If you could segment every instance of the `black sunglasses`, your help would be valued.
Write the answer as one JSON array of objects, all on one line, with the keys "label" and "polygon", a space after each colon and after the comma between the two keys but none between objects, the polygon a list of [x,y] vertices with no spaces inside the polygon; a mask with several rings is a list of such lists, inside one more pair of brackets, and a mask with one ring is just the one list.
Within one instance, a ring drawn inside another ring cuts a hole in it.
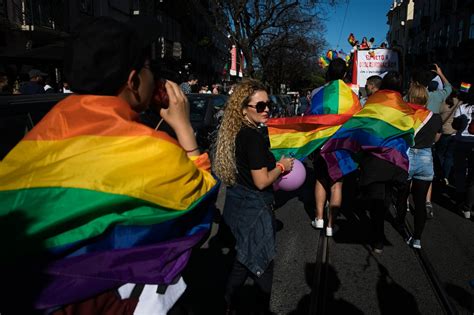
[{"label": "black sunglasses", "polygon": [[272,109],[273,103],[270,101],[265,102],[261,101],[260,101],[253,105],[249,104],[246,106],[250,107],[255,108],[257,113],[261,113],[264,112],[266,107],[268,107],[270,111]]}]

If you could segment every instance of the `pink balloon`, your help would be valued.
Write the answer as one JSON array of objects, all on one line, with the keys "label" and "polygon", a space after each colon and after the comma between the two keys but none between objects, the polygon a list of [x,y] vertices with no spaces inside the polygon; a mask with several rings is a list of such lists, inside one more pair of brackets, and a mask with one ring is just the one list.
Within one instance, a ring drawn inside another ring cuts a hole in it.
[{"label": "pink balloon", "polygon": [[288,173],[284,174],[273,184],[274,190],[280,189],[284,191],[293,191],[299,188],[304,183],[306,176],[306,171],[304,166],[302,162],[296,159],[295,158],[292,171]]}]

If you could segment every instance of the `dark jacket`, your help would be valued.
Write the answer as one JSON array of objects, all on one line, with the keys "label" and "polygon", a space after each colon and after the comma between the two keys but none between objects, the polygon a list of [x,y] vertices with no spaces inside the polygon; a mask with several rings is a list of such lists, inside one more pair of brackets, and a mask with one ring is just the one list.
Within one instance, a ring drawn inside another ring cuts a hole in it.
[{"label": "dark jacket", "polygon": [[226,200],[223,213],[224,220],[231,230],[236,240],[236,244],[237,260],[244,265],[254,274],[259,277],[263,274],[269,264],[276,255],[276,247],[274,223],[274,218],[272,209],[273,199],[273,192],[264,192],[250,189],[238,183],[231,187],[227,187],[226,196]]}]

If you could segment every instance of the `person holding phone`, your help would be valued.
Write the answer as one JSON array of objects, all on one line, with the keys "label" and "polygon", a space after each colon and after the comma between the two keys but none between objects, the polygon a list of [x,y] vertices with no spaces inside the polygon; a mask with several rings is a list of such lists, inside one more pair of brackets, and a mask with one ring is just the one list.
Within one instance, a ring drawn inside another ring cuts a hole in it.
[{"label": "person holding phone", "polygon": [[272,285],[273,271],[273,259],[276,253],[275,228],[273,209],[274,192],[272,185],[283,173],[291,171],[293,164],[293,158],[282,157],[277,163],[269,149],[269,145],[264,136],[259,131],[258,125],[268,121],[272,105],[264,85],[257,80],[246,80],[236,86],[226,105],[223,119],[218,133],[215,157],[213,161],[213,170],[227,187],[225,204],[223,214],[224,221],[229,227],[236,240],[236,255],[231,272],[228,278],[225,293],[225,299],[228,313],[235,305],[235,293],[245,282],[248,276],[252,277],[261,290],[260,306],[264,311],[268,310]]},{"label": "person holding phone", "polygon": [[[218,183],[210,172],[210,162],[207,154],[200,153],[189,118],[189,107],[186,97],[176,83],[166,80],[164,87],[168,100],[167,105],[159,110],[161,116],[175,132],[176,140],[139,122],[139,113],[149,107],[155,90],[154,74],[150,68],[151,44],[157,39],[159,26],[157,19],[137,17],[126,23],[107,17],[95,17],[86,20],[72,33],[65,50],[64,71],[73,93],[60,101],[46,115],[0,163],[0,216],[15,219],[11,237],[20,236],[22,246],[15,245],[10,264],[1,275],[5,285],[0,306],[3,313],[32,314],[36,308],[52,314],[132,314],[141,303],[161,303],[158,297],[121,293],[120,288],[138,283],[157,292],[156,286],[177,285],[183,292],[185,287],[180,276],[192,248],[206,233],[192,232],[209,212],[208,202]],[[163,307],[169,309],[180,296],[174,293]],[[23,303],[15,303],[14,295],[21,294]],[[162,227],[171,224],[172,232]]]}]

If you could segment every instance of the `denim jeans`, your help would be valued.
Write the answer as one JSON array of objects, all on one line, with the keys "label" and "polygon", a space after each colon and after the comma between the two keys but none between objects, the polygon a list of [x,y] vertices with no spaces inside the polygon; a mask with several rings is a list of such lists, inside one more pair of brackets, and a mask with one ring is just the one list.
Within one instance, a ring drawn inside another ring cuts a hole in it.
[{"label": "denim jeans", "polygon": [[434,176],[433,159],[432,152],[431,148],[424,148],[420,149],[410,148],[408,152],[409,162],[409,169],[408,180],[416,179],[426,181],[432,181]]}]

